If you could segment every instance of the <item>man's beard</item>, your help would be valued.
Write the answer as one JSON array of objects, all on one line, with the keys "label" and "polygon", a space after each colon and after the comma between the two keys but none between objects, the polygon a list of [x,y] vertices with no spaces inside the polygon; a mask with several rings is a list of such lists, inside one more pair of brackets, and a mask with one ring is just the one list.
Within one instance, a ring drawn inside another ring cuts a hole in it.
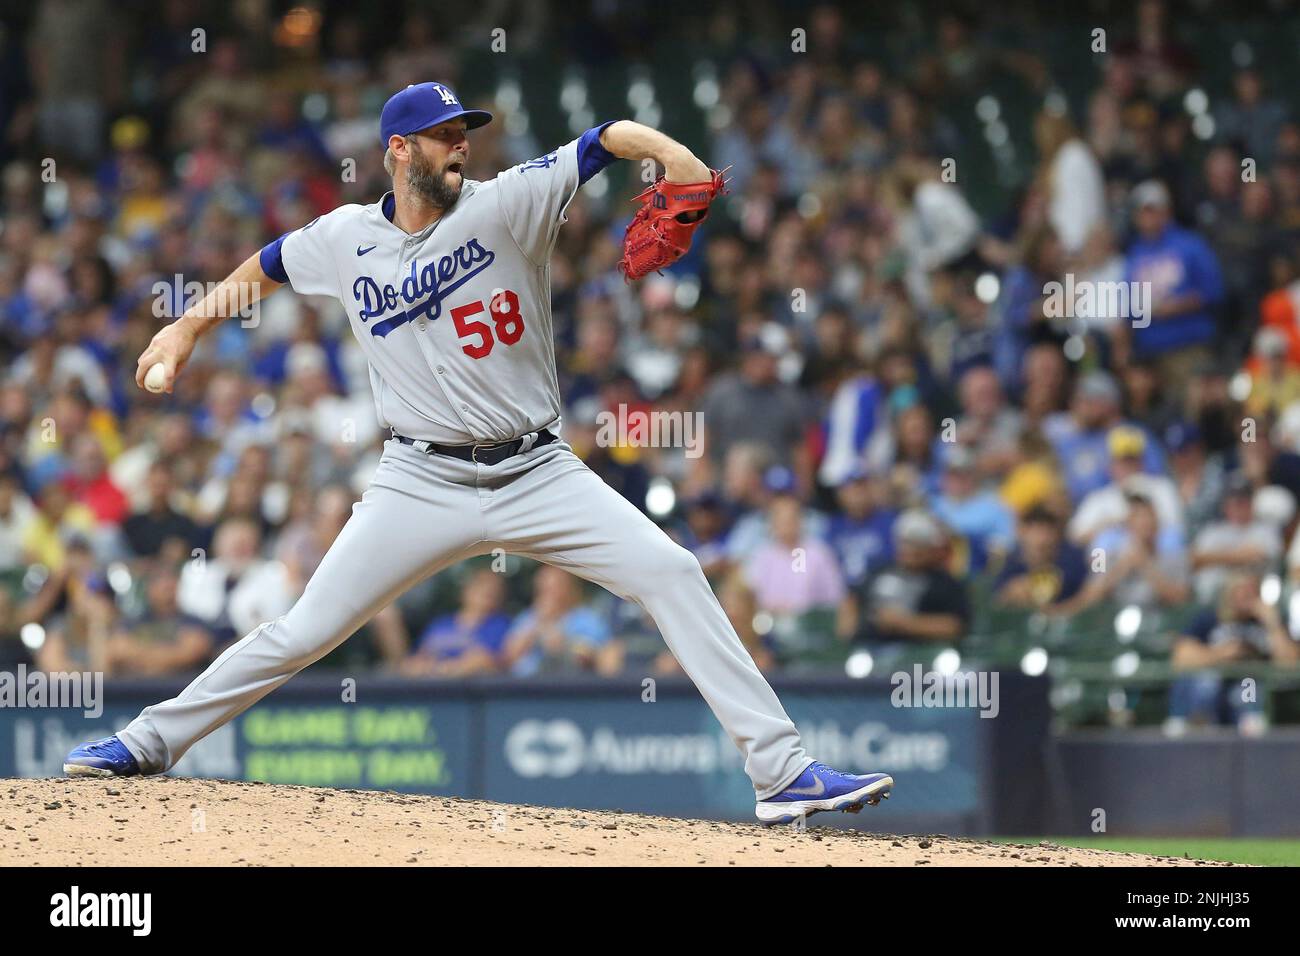
[{"label": "man's beard", "polygon": [[420,202],[438,209],[449,209],[458,199],[464,183],[463,174],[459,175],[457,183],[453,186],[447,180],[446,171],[438,172],[422,153],[413,149],[406,173],[408,190],[411,196]]}]

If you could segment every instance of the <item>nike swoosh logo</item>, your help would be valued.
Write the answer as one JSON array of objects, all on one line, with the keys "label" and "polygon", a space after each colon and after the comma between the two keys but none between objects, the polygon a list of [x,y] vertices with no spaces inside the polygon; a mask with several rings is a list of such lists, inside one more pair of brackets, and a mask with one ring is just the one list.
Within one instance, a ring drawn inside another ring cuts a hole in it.
[{"label": "nike swoosh logo", "polygon": [[816,782],[816,788],[807,788],[797,789],[793,787],[787,788],[785,793],[790,795],[815,797],[823,795],[826,791],[826,784],[819,778],[814,778]]},{"label": "nike swoosh logo", "polygon": [[363,256],[377,247],[373,245],[372,246],[364,249],[359,245],[357,251],[357,256]]}]

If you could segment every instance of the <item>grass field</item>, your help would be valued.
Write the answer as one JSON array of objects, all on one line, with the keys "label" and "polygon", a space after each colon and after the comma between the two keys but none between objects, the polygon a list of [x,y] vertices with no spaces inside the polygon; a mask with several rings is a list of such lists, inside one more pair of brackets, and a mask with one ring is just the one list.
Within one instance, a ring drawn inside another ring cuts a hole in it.
[{"label": "grass field", "polygon": [[1289,839],[1210,838],[1072,837],[1009,837],[996,838],[997,842],[1022,843],[1034,844],[1044,839],[1058,845],[1126,852],[1205,859],[1265,866],[1300,866],[1300,840]]}]

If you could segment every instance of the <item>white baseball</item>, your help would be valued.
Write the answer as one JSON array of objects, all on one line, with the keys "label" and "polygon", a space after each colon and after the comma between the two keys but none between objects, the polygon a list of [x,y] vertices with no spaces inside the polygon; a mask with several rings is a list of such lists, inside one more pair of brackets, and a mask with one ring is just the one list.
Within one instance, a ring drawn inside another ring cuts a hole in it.
[{"label": "white baseball", "polygon": [[144,381],[145,388],[150,392],[155,393],[161,393],[164,389],[166,382],[166,371],[165,366],[161,361],[152,365],[146,374]]}]

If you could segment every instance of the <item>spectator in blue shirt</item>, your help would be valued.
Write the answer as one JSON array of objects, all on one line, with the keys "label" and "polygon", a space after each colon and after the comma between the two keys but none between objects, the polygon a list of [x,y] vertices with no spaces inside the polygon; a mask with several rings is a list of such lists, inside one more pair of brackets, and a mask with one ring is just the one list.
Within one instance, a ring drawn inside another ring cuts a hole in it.
[{"label": "spectator in blue shirt", "polygon": [[835,493],[841,511],[831,516],[825,539],[834,551],[844,572],[847,584],[852,588],[861,586],[869,575],[892,563],[894,559],[892,532],[897,513],[884,505],[885,490],[883,480],[872,476],[860,467],[851,471]]},{"label": "spectator in blue shirt", "polygon": [[534,599],[531,606],[517,617],[510,630],[501,657],[504,664],[515,676],[562,675],[592,672],[604,674],[616,674],[622,665],[622,645],[613,639],[605,619],[593,609],[583,605],[577,579],[559,568],[544,566],[538,570],[534,582]]},{"label": "spectator in blue shirt", "polygon": [[711,580],[724,574],[730,566],[727,538],[730,523],[727,509],[720,495],[710,489],[693,497],[684,503],[684,520],[674,530],[673,537],[684,547],[695,555],[705,573]]},{"label": "spectator in blue shirt", "polygon": [[[1113,378],[1105,372],[1095,371],[1083,376],[1075,387],[1069,412],[1052,414],[1043,424],[1043,434],[1051,444],[1062,469],[1070,496],[1076,506],[1087,494],[1110,484],[1111,457],[1108,446],[1108,437],[1112,429],[1125,423],[1120,411],[1120,391]],[[1147,473],[1164,474],[1164,457],[1156,441],[1146,439],[1142,453],[1142,469]]]},{"label": "spectator in blue shirt", "polygon": [[1013,265],[1007,270],[995,308],[997,319],[995,350],[995,364],[1001,381],[1008,392],[1018,393],[1024,384],[1022,371],[1026,352],[1035,343],[1049,342],[1059,346],[1062,337],[1044,311],[1044,290],[1048,283],[1060,281],[1065,267],[1064,251],[1058,237],[1050,225],[1044,224],[1028,232],[1024,245],[1023,261]]},{"label": "spectator in blue shirt", "polygon": [[498,658],[503,648],[510,625],[510,617],[502,611],[505,595],[505,589],[502,576],[486,568],[474,572],[464,586],[461,605],[458,611],[434,619],[421,636],[415,653],[404,662],[402,669],[406,675],[460,677],[493,672],[498,669]]},{"label": "spectator in blue shirt", "polygon": [[1139,184],[1133,192],[1134,222],[1138,234],[1127,253],[1126,282],[1149,284],[1148,316],[1133,315],[1132,351],[1138,358],[1158,360],[1165,382],[1182,381],[1196,363],[1208,357],[1216,329],[1215,310],[1225,295],[1219,264],[1208,243],[1196,233],[1179,228],[1172,222],[1170,196],[1164,184],[1153,179]]},{"label": "spectator in blue shirt", "polygon": [[933,514],[956,533],[965,543],[965,572],[974,575],[983,572],[991,561],[999,560],[1012,548],[1015,532],[1014,516],[994,491],[981,488],[976,470],[974,453],[966,446],[954,444],[947,457],[940,493],[933,498],[931,506]]}]

